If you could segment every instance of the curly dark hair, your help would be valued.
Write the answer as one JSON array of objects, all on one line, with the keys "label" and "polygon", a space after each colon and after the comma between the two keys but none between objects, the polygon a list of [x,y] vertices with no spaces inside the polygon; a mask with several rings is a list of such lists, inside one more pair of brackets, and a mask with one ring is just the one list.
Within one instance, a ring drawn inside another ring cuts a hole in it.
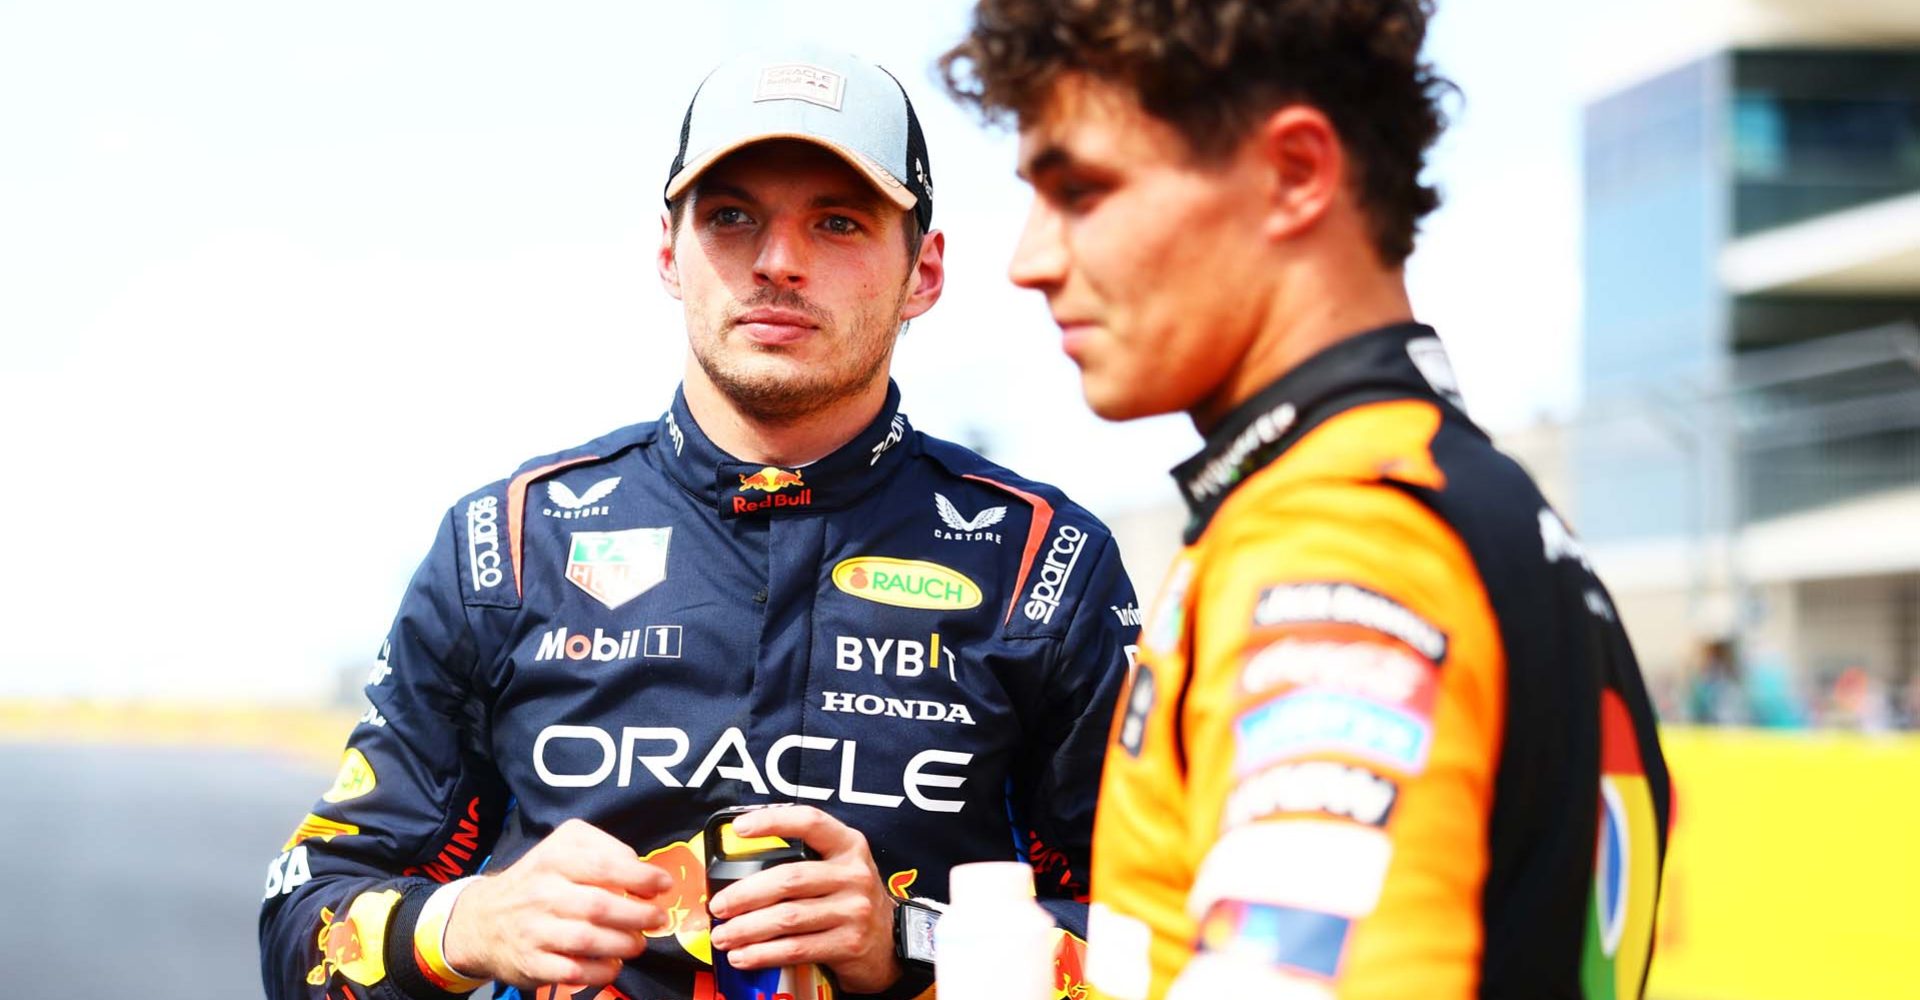
[{"label": "curly dark hair", "polygon": [[1200,160],[1215,160],[1233,151],[1256,122],[1285,103],[1306,103],[1327,114],[1354,164],[1354,187],[1383,262],[1396,267],[1411,254],[1418,221],[1439,206],[1439,192],[1419,180],[1425,155],[1446,125],[1439,100],[1455,88],[1420,57],[1433,0],[978,0],[969,34],[940,58],[940,72],[954,97],[979,109],[990,123],[1032,117],[1041,112],[1055,82],[1064,73],[1083,73],[1130,90],[1145,111],[1175,128]]}]

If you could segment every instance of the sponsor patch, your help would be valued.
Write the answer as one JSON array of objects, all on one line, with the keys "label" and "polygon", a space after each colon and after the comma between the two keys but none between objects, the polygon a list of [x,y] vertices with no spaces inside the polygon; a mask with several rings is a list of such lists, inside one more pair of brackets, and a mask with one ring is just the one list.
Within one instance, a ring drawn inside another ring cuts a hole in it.
[{"label": "sponsor patch", "polygon": [[392,673],[389,664],[391,643],[390,639],[384,641],[369,672],[366,682],[367,686],[379,686]]},{"label": "sponsor patch", "polygon": [[1325,641],[1284,638],[1261,647],[1247,659],[1241,670],[1241,688],[1250,695],[1295,688],[1312,688],[1349,693],[1430,715],[1435,695],[1436,668],[1401,653],[1397,647],[1379,643]]},{"label": "sponsor patch", "polygon": [[1424,767],[1432,732],[1426,720],[1352,695],[1310,689],[1277,699],[1243,713],[1235,722],[1235,773],[1244,775],[1280,761],[1329,752],[1347,754],[1390,766],[1407,774],[1418,774]]},{"label": "sponsor patch", "polygon": [[1283,403],[1260,416],[1222,450],[1181,483],[1192,503],[1203,504],[1224,493],[1243,478],[1256,466],[1262,453],[1280,439],[1293,426],[1298,413],[1292,403]]},{"label": "sponsor patch", "polygon": [[872,556],[845,559],[835,565],[830,578],[837,590],[855,597],[887,605],[930,610],[965,610],[978,606],[982,599],[982,591],[971,579],[954,569],[932,562]]},{"label": "sponsor patch", "polygon": [[1022,610],[1026,618],[1034,622],[1050,623],[1064,596],[1065,589],[1087,544],[1087,534],[1073,524],[1062,524],[1055,534],[1035,583],[1029,593]]},{"label": "sponsor patch", "polygon": [[1366,916],[1375,907],[1392,854],[1392,844],[1385,832],[1349,823],[1304,819],[1293,819],[1242,826],[1221,836],[1204,859],[1188,900],[1189,915],[1201,920],[1216,903],[1226,900],[1294,907],[1352,918]]},{"label": "sponsor patch", "polygon": [[823,693],[822,710],[829,713],[855,714],[872,717],[888,717],[922,721],[957,723],[972,726],[975,722],[965,704],[929,700],[886,697],[870,694],[827,691]]},{"label": "sponsor patch", "polygon": [[778,100],[799,100],[839,112],[844,102],[845,79],[842,75],[829,69],[805,63],[785,63],[767,66],[763,69],[755,89],[753,100],[757,103]]},{"label": "sponsor patch", "polygon": [[622,480],[616,476],[598,480],[581,493],[577,494],[564,483],[557,480],[546,483],[546,488],[550,503],[541,510],[544,516],[562,519],[573,519],[603,515],[610,512],[611,508],[599,503],[614,491]]},{"label": "sponsor patch", "polygon": [[606,532],[572,532],[565,578],[610,609],[617,608],[664,581],[672,528],[662,527]]},{"label": "sponsor patch", "polygon": [[444,884],[471,873],[476,855],[480,849],[480,813],[481,801],[477,796],[469,800],[465,815],[459,819],[454,831],[435,857],[422,864],[403,869],[402,875],[406,877],[427,877]]},{"label": "sponsor patch", "polygon": [[[761,757],[752,752],[740,727],[728,727],[688,770],[692,747],[687,730],[666,726],[622,727],[616,731],[589,725],[551,724],[540,730],[532,749],[533,766],[542,783],[555,788],[591,788],[612,782],[623,789],[637,780],[671,788],[702,789],[715,780],[739,782],[761,797],[775,793],[796,798],[896,809],[907,803],[926,812],[959,813],[966,805],[965,799],[941,797],[935,790],[963,788],[969,776],[933,768],[967,768],[974,754],[933,748],[918,751],[895,777],[874,775],[875,766],[860,767],[858,741],[794,733],[776,738]],[[802,785],[786,777],[800,768],[788,759],[804,754],[838,757],[837,763],[816,762],[812,773],[840,776],[837,787]],[[874,790],[876,785],[900,789],[903,794]],[[745,793],[731,788],[717,793],[726,796]]]},{"label": "sponsor patch", "polygon": [[262,900],[273,898],[277,895],[288,894],[312,879],[306,845],[298,845],[279,855],[269,866]]},{"label": "sponsor patch", "polygon": [[310,813],[304,819],[284,844],[281,850],[290,851],[304,840],[316,838],[328,843],[336,836],[356,835],[361,831],[357,825],[335,821]]},{"label": "sponsor patch", "polygon": [[1552,509],[1543,507],[1538,513],[1537,519],[1543,548],[1543,556],[1548,563],[1566,560],[1572,561],[1591,572],[1592,568],[1587,552],[1563,521]]},{"label": "sponsor patch", "polygon": [[1127,696],[1125,712],[1116,734],[1116,740],[1129,755],[1138,758],[1143,746],[1146,726],[1156,698],[1155,676],[1151,667],[1145,664],[1136,664]]},{"label": "sponsor patch", "polygon": [[1253,625],[1263,627],[1318,623],[1346,624],[1369,629],[1397,639],[1436,664],[1444,661],[1447,649],[1447,635],[1391,598],[1355,584],[1330,582],[1316,582],[1275,586],[1264,589],[1254,611]]},{"label": "sponsor patch", "polygon": [[500,585],[504,580],[499,549],[497,497],[487,496],[469,502],[465,512],[467,535],[468,564],[472,586],[475,591],[487,590]]},{"label": "sponsor patch", "polygon": [[985,530],[998,524],[1007,516],[1008,506],[992,506],[984,508],[970,518],[963,516],[957,507],[945,496],[936,492],[934,496],[936,512],[945,526],[945,530],[938,528],[934,529],[934,537],[946,540],[987,541],[998,543],[1002,540],[1002,534]]},{"label": "sponsor patch", "polygon": [[877,464],[883,454],[903,439],[905,428],[905,418],[897,413],[891,420],[888,433],[871,448],[870,468]]},{"label": "sponsor patch", "polygon": [[943,646],[940,634],[934,631],[924,643],[916,639],[901,639],[846,636],[836,636],[835,666],[838,671],[865,673],[870,668],[875,675],[914,678],[930,673],[936,676],[944,671],[950,680],[957,683],[957,656],[951,648]]},{"label": "sponsor patch", "polygon": [[1328,761],[1309,761],[1274,766],[1240,782],[1229,795],[1223,811],[1222,826],[1229,829],[1272,816],[1319,813],[1382,828],[1387,822],[1397,799],[1398,786],[1394,781],[1359,767]]},{"label": "sponsor patch", "polygon": [[643,654],[652,658],[676,659],[680,657],[682,625],[656,625],[610,633],[596,626],[591,634],[573,631],[566,627],[551,629],[541,635],[533,658],[536,663],[561,659],[608,663],[635,659]]},{"label": "sponsor patch", "polygon": [[1330,979],[1337,975],[1352,924],[1348,918],[1309,910],[1228,900],[1215,904],[1200,925],[1199,941],[1202,952],[1230,955],[1266,966],[1276,966]]},{"label": "sponsor patch", "polygon": [[378,892],[364,892],[353,899],[345,915],[337,919],[331,909],[322,907],[320,928],[316,942],[323,960],[307,975],[307,984],[315,986],[324,985],[332,972],[337,971],[353,982],[365,986],[375,985],[385,978],[384,957],[385,936],[392,912],[401,899],[401,893],[395,889]]},{"label": "sponsor patch", "polygon": [[1123,608],[1119,606],[1110,606],[1109,610],[1115,615],[1118,622],[1122,627],[1131,627],[1138,628],[1142,623],[1142,614],[1138,607],[1132,603]]},{"label": "sponsor patch", "polygon": [[344,752],[334,784],[322,797],[325,802],[336,803],[358,798],[374,791],[377,783],[375,772],[362,752],[358,748],[349,747]]},{"label": "sponsor patch", "polygon": [[[791,471],[769,466],[750,474],[735,473],[739,480],[738,493],[731,498],[731,515],[760,513],[776,509],[803,508],[811,505],[812,491],[807,488],[800,470]],[[763,494],[763,498],[755,499],[749,495],[754,492]]]},{"label": "sponsor patch", "polygon": [[663,421],[668,431],[676,458],[681,455],[685,444],[685,436],[670,408],[663,416]]},{"label": "sponsor patch", "polygon": [[1586,996],[1598,998],[1637,998],[1650,957],[1660,868],[1658,819],[1630,713],[1617,692],[1607,688],[1601,696],[1601,776],[1599,784],[1600,807],[1594,873],[1580,974]]}]

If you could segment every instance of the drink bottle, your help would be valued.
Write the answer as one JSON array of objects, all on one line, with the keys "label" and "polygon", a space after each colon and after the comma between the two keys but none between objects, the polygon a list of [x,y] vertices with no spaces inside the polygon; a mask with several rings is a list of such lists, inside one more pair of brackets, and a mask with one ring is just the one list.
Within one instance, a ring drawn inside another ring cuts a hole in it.
[{"label": "drink bottle", "polygon": [[[780,837],[743,837],[733,832],[731,820],[757,806],[725,808],[711,815],[702,829],[705,844],[707,897],[709,901],[727,886],[779,864],[817,858],[804,844],[791,843]],[[767,969],[741,970],[733,967],[722,950],[712,950],[716,1000],[833,1000],[835,991],[826,971],[812,964]],[[711,927],[719,927],[724,921],[711,919]]]},{"label": "drink bottle", "polygon": [[941,1000],[1053,1000],[1055,979],[1053,960],[1054,920],[1035,900],[1031,867],[1021,862],[978,862],[952,867],[949,885],[951,900],[934,928],[936,991]]}]

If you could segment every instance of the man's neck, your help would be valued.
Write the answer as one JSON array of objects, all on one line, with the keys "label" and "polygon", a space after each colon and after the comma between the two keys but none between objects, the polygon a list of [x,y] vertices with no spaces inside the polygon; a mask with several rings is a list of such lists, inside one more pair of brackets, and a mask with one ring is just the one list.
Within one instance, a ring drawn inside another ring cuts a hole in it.
[{"label": "man's neck", "polygon": [[701,430],[718,448],[743,462],[795,467],[819,460],[849,442],[877,417],[887,398],[888,380],[881,376],[872,385],[821,410],[792,420],[761,421],[743,412],[702,374],[693,363],[683,385],[688,408]]},{"label": "man's neck", "polygon": [[1392,324],[1412,321],[1412,311],[1401,269],[1383,269],[1369,251],[1360,248],[1364,258],[1343,259],[1323,255],[1302,263],[1277,281],[1265,299],[1266,307],[1246,353],[1218,390],[1188,412],[1203,437],[1245,401],[1320,352],[1352,336]]}]

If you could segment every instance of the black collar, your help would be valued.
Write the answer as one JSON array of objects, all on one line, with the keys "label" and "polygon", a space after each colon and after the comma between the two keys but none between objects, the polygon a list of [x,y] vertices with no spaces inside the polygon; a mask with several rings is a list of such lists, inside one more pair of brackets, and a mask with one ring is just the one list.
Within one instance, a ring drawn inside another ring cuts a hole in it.
[{"label": "black collar", "polygon": [[886,480],[905,459],[913,435],[904,415],[898,412],[899,391],[890,380],[885,401],[877,417],[852,440],[824,458],[803,467],[781,467],[741,462],[715,445],[698,426],[687,406],[683,387],[676,391],[673,403],[661,419],[656,441],[661,465],[684,490],[713,506],[722,517],[787,515],[845,508]]},{"label": "black collar", "polygon": [[1202,451],[1170,470],[1191,513],[1185,539],[1192,544],[1236,485],[1284,453],[1292,444],[1328,418],[1358,403],[1395,398],[1426,398],[1458,411],[1463,411],[1447,358],[1433,330],[1423,324],[1403,323],[1355,335],[1316,354],[1236,407],[1208,436]]}]

